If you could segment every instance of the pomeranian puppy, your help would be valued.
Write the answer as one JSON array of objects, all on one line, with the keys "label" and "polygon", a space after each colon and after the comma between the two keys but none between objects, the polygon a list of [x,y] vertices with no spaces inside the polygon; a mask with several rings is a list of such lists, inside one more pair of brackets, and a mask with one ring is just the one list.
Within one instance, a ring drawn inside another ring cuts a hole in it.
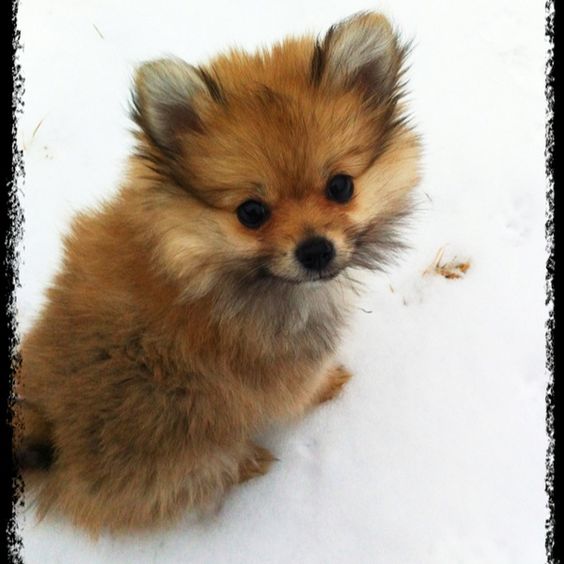
[{"label": "pomeranian puppy", "polygon": [[22,343],[22,363],[17,375],[16,421],[22,421],[15,448],[26,486],[34,495],[40,517],[54,509],[91,533],[134,530],[163,525],[188,511],[213,509],[231,486],[266,472],[274,457],[254,440],[267,426],[299,415],[318,404],[334,397],[351,376],[333,358],[347,312],[351,268],[380,269],[400,246],[398,227],[410,209],[411,193],[418,181],[419,140],[405,119],[402,78],[406,48],[383,15],[363,12],[331,27],[323,38],[291,38],[253,55],[235,49],[199,67],[174,58],[146,62],[136,71],[131,115],[136,125],[137,146],[120,192],[97,210],[78,215],[65,242],[64,260],[37,321]]}]

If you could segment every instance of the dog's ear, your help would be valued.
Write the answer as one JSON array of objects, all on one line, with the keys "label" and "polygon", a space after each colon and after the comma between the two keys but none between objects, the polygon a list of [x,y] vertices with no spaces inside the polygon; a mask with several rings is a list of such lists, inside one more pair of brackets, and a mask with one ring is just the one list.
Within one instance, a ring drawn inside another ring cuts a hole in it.
[{"label": "dog's ear", "polygon": [[314,84],[346,88],[359,87],[369,96],[382,100],[394,95],[408,48],[401,45],[398,37],[388,20],[381,14],[365,12],[355,15],[331,27],[323,39],[316,41],[311,66],[311,77]]},{"label": "dog's ear", "polygon": [[144,63],[136,71],[132,96],[132,118],[156,147],[167,154],[178,152],[180,136],[188,130],[202,130],[202,125],[196,106],[206,97],[210,99],[220,97],[220,88],[207,72],[200,68],[191,65],[178,58],[165,58]]}]

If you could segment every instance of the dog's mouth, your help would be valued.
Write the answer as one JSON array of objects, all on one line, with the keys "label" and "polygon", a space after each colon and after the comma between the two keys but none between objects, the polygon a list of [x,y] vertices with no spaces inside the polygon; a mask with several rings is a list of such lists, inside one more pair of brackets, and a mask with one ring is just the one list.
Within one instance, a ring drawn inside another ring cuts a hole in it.
[{"label": "dog's mouth", "polygon": [[299,277],[291,277],[277,274],[271,271],[268,267],[264,266],[259,273],[261,278],[276,280],[284,283],[296,285],[319,283],[328,282],[338,277],[344,270],[344,268],[340,268],[329,271],[324,271],[309,273],[307,275]]},{"label": "dog's mouth", "polygon": [[321,281],[328,281],[333,279],[337,277],[343,270],[344,269],[340,268],[330,272],[322,272],[318,273],[318,275],[311,280],[307,280],[310,281],[314,282]]}]

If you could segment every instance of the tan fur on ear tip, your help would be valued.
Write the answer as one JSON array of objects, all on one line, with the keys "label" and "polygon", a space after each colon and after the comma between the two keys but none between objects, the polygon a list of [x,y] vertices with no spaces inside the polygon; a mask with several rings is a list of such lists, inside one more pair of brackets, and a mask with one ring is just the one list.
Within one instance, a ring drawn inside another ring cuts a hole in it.
[{"label": "tan fur on ear tip", "polygon": [[200,89],[204,88],[204,83],[194,67],[178,57],[168,57],[149,61],[142,64],[135,70],[135,85],[145,93],[149,95],[161,94],[167,97],[178,94],[190,94]]},{"label": "tan fur on ear tip", "polygon": [[369,11],[360,11],[339,22],[336,26],[344,30],[346,29],[350,30],[361,27],[384,30],[391,34],[393,30],[392,24],[387,16],[381,12]]}]

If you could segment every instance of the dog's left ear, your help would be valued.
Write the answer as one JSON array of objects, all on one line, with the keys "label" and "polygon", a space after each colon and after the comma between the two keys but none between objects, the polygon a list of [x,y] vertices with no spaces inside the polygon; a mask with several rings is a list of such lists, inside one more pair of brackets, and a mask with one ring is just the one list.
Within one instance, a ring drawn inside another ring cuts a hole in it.
[{"label": "dog's left ear", "polygon": [[189,64],[177,57],[146,62],[137,69],[134,80],[132,104],[132,118],[143,131],[154,146],[166,155],[173,155],[178,150],[181,135],[189,130],[200,130],[202,126],[197,104],[220,97],[219,87],[209,74],[202,69]]},{"label": "dog's left ear", "polygon": [[323,39],[316,43],[311,64],[311,77],[314,84],[329,87],[351,88],[356,87],[362,89],[367,96],[382,101],[390,98],[397,88],[403,64],[408,48],[401,45],[398,37],[386,17],[380,14],[368,12],[355,15],[331,27]]}]

